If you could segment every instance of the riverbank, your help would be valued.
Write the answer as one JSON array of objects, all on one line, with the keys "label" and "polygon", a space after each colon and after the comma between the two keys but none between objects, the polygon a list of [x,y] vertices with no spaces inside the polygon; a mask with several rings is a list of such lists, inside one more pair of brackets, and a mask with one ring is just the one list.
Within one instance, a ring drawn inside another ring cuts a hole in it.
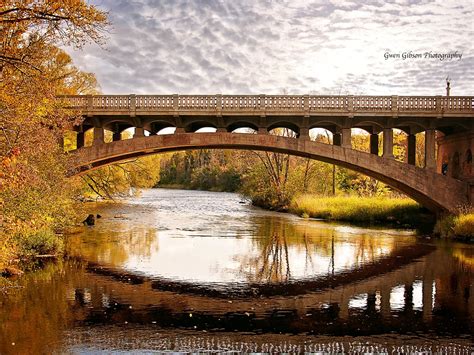
[{"label": "riverbank", "polygon": [[14,236],[6,243],[2,247],[0,255],[0,276],[8,277],[21,275],[26,270],[30,268],[30,265],[34,265],[36,261],[41,260],[62,257],[64,250],[64,239],[63,235],[55,233],[47,229],[43,229],[33,233],[18,234]]},{"label": "riverbank", "polygon": [[467,242],[474,242],[474,213],[470,210],[461,212],[457,215],[447,215],[436,220],[434,215],[413,200],[406,198],[368,197],[364,198],[351,196],[325,197],[310,195],[302,195],[293,199],[289,207],[288,212],[304,217],[318,218],[333,221],[342,221],[357,224],[384,225],[411,228],[417,228],[424,233],[432,233],[442,238],[447,238]]},{"label": "riverbank", "polygon": [[328,197],[323,197],[311,195],[301,195],[293,199],[289,207],[288,212],[304,217],[318,218],[326,220],[341,221],[359,224],[363,223],[377,225],[393,225],[410,228],[420,227],[422,225],[430,224],[434,225],[434,216],[423,207],[411,199],[405,198],[369,197],[344,196]]},{"label": "riverbank", "polygon": [[434,228],[434,233],[440,237],[461,240],[461,241],[474,242],[474,212],[469,211],[456,215],[448,215],[443,217],[438,220]]}]

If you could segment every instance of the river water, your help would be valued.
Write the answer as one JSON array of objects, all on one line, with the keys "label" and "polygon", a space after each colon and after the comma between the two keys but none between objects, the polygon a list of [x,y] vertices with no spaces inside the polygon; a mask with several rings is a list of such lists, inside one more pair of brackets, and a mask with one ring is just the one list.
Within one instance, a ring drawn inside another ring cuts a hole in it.
[{"label": "river water", "polygon": [[143,190],[141,196],[119,203],[89,204],[88,211],[102,215],[95,227],[82,227],[67,238],[67,259],[49,263],[0,289],[0,354],[91,353],[102,351],[109,353],[171,351],[199,351],[359,353],[439,352],[469,354],[473,351],[474,309],[474,246],[418,237],[413,231],[354,227],[265,211],[253,207],[238,194],[159,189]]}]

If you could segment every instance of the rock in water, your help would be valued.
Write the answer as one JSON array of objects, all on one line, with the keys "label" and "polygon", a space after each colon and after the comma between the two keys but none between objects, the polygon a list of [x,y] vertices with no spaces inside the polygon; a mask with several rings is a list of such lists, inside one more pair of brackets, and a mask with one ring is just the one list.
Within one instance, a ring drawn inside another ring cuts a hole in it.
[{"label": "rock in water", "polygon": [[88,217],[82,222],[86,225],[91,226],[95,225],[95,216],[93,214],[89,214]]}]

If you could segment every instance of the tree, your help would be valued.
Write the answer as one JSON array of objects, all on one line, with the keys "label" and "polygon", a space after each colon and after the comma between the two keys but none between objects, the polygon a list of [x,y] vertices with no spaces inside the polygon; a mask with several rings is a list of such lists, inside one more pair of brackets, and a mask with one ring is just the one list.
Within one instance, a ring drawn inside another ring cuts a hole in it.
[{"label": "tree", "polygon": [[32,235],[42,230],[56,230],[68,224],[74,212],[73,199],[77,186],[74,181],[66,181],[68,162],[59,143],[65,131],[81,118],[64,108],[57,94],[84,92],[97,84],[93,75],[81,72],[73,66],[68,55],[55,46],[62,45],[80,47],[88,41],[100,42],[107,22],[105,13],[82,1],[75,0],[65,1],[7,1],[0,6],[0,31],[1,35],[0,60],[0,204],[3,219],[0,228],[0,240],[5,245],[11,243],[14,237]]}]

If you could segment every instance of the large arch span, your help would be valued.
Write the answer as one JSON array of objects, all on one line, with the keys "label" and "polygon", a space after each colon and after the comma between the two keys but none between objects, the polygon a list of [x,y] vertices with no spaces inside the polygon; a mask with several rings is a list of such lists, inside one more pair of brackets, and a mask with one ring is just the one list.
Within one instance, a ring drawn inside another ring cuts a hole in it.
[{"label": "large arch span", "polygon": [[90,147],[84,147],[72,152],[75,168],[71,171],[70,175],[79,175],[102,166],[146,155],[164,152],[207,148],[256,150],[283,153],[309,158],[345,167],[377,179],[406,194],[435,213],[456,210],[460,205],[469,203],[468,196],[468,184],[450,177],[441,175],[430,169],[424,169],[408,164],[402,163],[390,158],[386,158],[344,147],[314,142],[307,139],[299,139],[263,134],[240,134],[224,132],[216,133],[178,133],[166,135],[155,135],[94,145]]}]

